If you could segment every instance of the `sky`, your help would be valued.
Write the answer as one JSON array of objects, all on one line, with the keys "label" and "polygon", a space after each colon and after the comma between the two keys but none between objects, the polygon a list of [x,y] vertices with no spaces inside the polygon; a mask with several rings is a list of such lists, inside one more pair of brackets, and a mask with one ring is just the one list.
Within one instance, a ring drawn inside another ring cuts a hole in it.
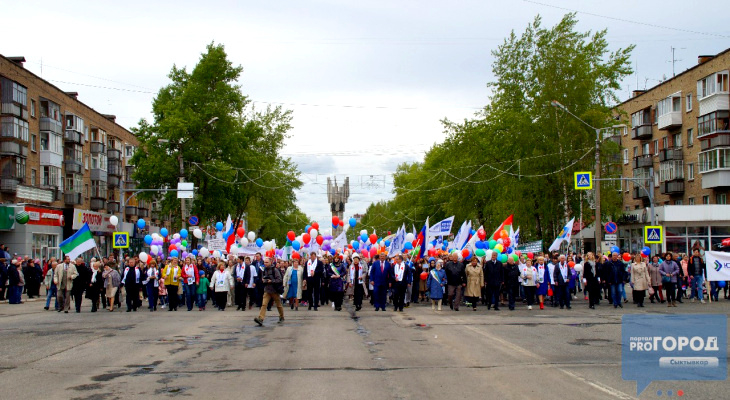
[{"label": "sky", "polygon": [[283,152],[298,163],[304,185],[297,193],[297,204],[308,215],[328,228],[331,217],[326,196],[326,177],[350,178],[350,196],[344,217],[363,212],[371,202],[393,198],[392,174],[399,163],[420,161],[427,150],[444,139],[442,119],[457,121],[469,118],[489,101],[488,83],[493,80],[491,54],[513,30],[519,35],[539,13],[546,27],[552,26],[571,10],[577,11],[580,31],[607,29],[612,50],[636,44],[632,59],[636,73],[625,80],[618,97],[625,101],[633,89],[653,86],[672,74],[672,47],[676,48],[674,67],[678,73],[696,64],[698,54],[715,54],[729,47],[730,28],[723,13],[713,11],[727,8],[724,1],[706,0],[699,6],[687,1],[548,1],[486,1],[375,0],[361,1],[308,0],[296,1],[151,1],[99,2],[68,0],[63,2],[0,0],[0,9],[18,17],[4,19],[0,55],[27,57],[25,67],[67,91],[79,91],[79,99],[102,113],[116,114],[118,123],[130,129],[142,118],[151,119],[151,103],[158,89],[168,84],[167,75],[173,65],[192,69],[209,42],[224,43],[230,61],[245,68],[239,83],[256,108],[278,103],[293,111],[293,127]]}]

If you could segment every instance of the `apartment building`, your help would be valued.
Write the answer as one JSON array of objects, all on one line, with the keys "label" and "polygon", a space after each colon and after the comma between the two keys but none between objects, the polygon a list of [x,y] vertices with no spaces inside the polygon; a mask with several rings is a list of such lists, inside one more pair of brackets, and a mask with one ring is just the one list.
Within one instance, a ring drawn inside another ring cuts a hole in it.
[{"label": "apartment building", "polygon": [[[621,136],[623,176],[643,179],[652,192],[657,222],[665,227],[665,239],[661,250],[687,253],[694,247],[717,250],[723,238],[730,237],[730,208],[727,199],[730,188],[730,96],[728,77],[730,66],[730,48],[714,56],[699,56],[697,65],[647,90],[635,91],[632,97],[617,107],[628,126]],[[625,185],[623,189],[624,216],[619,222],[619,246],[637,252],[643,245],[642,228],[651,222],[648,192],[635,185]]]},{"label": "apartment building", "polygon": [[[117,215],[123,223],[115,230],[127,230],[138,237],[133,222],[140,218],[150,218],[149,205],[134,198],[128,199],[126,208],[122,210],[121,189],[133,189],[136,185],[131,177],[135,167],[129,163],[138,143],[133,133],[116,123],[113,115],[102,114],[78,100],[78,94],[64,91],[24,68],[25,59],[21,57],[7,57],[0,55],[1,130],[0,135],[0,199],[3,209],[0,213],[10,218],[0,218],[0,243],[7,244],[12,252],[39,258],[59,255],[58,244],[87,222],[94,233],[101,252],[105,254],[112,252],[111,233],[116,229],[108,223],[110,215]],[[13,215],[21,211],[29,212],[30,221],[25,225],[14,222]]]}]

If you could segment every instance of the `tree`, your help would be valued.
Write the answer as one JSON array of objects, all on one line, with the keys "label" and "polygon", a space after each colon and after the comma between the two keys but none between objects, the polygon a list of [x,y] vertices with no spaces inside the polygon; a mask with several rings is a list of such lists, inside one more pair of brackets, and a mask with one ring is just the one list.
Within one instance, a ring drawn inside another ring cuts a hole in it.
[{"label": "tree", "polygon": [[[400,165],[394,175],[394,198],[379,207],[390,211],[391,218],[398,219],[398,215],[413,216],[416,227],[429,215],[435,220],[452,215],[458,220],[471,218],[476,225],[483,224],[488,231],[495,228],[510,214],[515,214],[516,224],[521,225],[522,239],[539,239],[552,240],[568,219],[579,214],[580,207],[584,207],[584,215],[592,215],[585,200],[581,204],[578,193],[572,189],[573,171],[594,168],[593,149],[596,133],[550,105],[550,100],[557,100],[591,125],[601,127],[614,125],[612,105],[618,101],[615,94],[621,80],[630,73],[629,57],[633,46],[610,52],[605,30],[594,32],[577,32],[575,14],[568,14],[553,28],[544,28],[538,15],[520,37],[513,32],[494,52],[493,70],[497,80],[488,84],[492,92],[489,104],[472,118],[460,122],[444,121],[445,139],[427,151],[423,162]],[[612,165],[620,149],[611,142],[603,142],[602,175],[617,174]],[[621,209],[621,198],[616,192],[604,191],[602,202],[604,214],[617,217]],[[370,207],[362,220],[371,221]]]},{"label": "tree", "polygon": [[[194,183],[196,190],[190,212],[200,217],[201,225],[222,221],[230,214],[236,224],[245,216],[249,216],[249,230],[263,232],[263,226],[273,214],[282,218],[301,213],[295,204],[296,197],[294,191],[302,186],[296,164],[279,154],[291,128],[291,112],[280,107],[257,110],[252,107],[237,82],[242,70],[242,66],[234,66],[228,59],[223,45],[209,44],[192,71],[174,66],[169,75],[171,83],[160,89],[152,105],[154,120],[151,124],[143,119],[134,131],[141,144],[131,160],[136,169],[133,176],[141,188],[175,188],[180,176],[179,159],[183,160],[184,170],[182,175],[185,181]],[[180,217],[180,202],[173,191],[161,196],[163,211]],[[269,228],[267,234],[281,236],[280,230]],[[155,194],[139,194],[140,197],[154,198]]]}]

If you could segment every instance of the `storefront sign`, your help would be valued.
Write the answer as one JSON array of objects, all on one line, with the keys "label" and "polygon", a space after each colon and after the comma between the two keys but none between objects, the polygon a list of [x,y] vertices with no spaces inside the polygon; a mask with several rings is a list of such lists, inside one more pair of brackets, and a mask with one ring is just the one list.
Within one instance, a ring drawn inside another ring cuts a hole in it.
[{"label": "storefront sign", "polygon": [[24,210],[29,214],[29,225],[59,226],[64,226],[64,219],[62,211],[32,206],[24,206]]},{"label": "storefront sign", "polygon": [[72,229],[77,230],[81,228],[87,222],[90,230],[94,232],[107,232],[109,233],[114,232],[115,228],[109,221],[110,214],[104,214],[88,210],[74,209]]}]

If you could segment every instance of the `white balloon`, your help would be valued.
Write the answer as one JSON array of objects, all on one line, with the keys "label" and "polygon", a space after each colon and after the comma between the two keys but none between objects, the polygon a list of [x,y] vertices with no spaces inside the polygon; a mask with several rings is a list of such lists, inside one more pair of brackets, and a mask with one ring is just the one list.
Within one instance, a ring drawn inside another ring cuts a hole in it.
[{"label": "white balloon", "polygon": [[249,240],[245,237],[244,237],[240,239],[241,245],[245,247],[246,246],[248,246],[249,242]]},{"label": "white balloon", "polygon": [[156,254],[160,251],[159,246],[155,245],[152,245],[150,250],[152,254]]},{"label": "white balloon", "polygon": [[139,259],[144,263],[146,263],[149,257],[147,253],[143,252],[142,251],[139,255]]},{"label": "white balloon", "polygon": [[173,236],[174,239],[180,239],[180,235],[179,233],[175,233]]},{"label": "white balloon", "polygon": [[204,247],[199,250],[199,254],[204,258],[205,258],[209,257],[210,253],[208,249]]},{"label": "white balloon", "polygon": [[110,224],[116,227],[117,226],[119,221],[117,216],[112,215],[109,220]]},{"label": "white balloon", "polygon": [[574,268],[576,272],[581,273],[583,272],[583,265],[579,263],[575,265]]},{"label": "white balloon", "polygon": [[195,228],[193,232],[194,237],[198,239],[202,239],[202,232],[199,228]]},{"label": "white balloon", "polygon": [[221,257],[221,252],[219,250],[215,250],[213,253],[213,257],[217,259]]},{"label": "white balloon", "polygon": [[415,238],[416,237],[412,234],[414,233],[407,233],[405,238],[406,242],[412,242]]},{"label": "white balloon", "polygon": [[493,250],[487,250],[485,256],[487,260],[491,260],[492,258]]},{"label": "white balloon", "polygon": [[313,228],[309,232],[312,239],[313,239],[317,237],[319,232],[318,231],[317,229]]},{"label": "white balloon", "polygon": [[249,231],[247,235],[249,241],[252,242],[256,240],[256,236],[255,232],[251,231]]},{"label": "white balloon", "polygon": [[364,229],[360,231],[360,235],[364,234],[367,235],[367,230]]}]

